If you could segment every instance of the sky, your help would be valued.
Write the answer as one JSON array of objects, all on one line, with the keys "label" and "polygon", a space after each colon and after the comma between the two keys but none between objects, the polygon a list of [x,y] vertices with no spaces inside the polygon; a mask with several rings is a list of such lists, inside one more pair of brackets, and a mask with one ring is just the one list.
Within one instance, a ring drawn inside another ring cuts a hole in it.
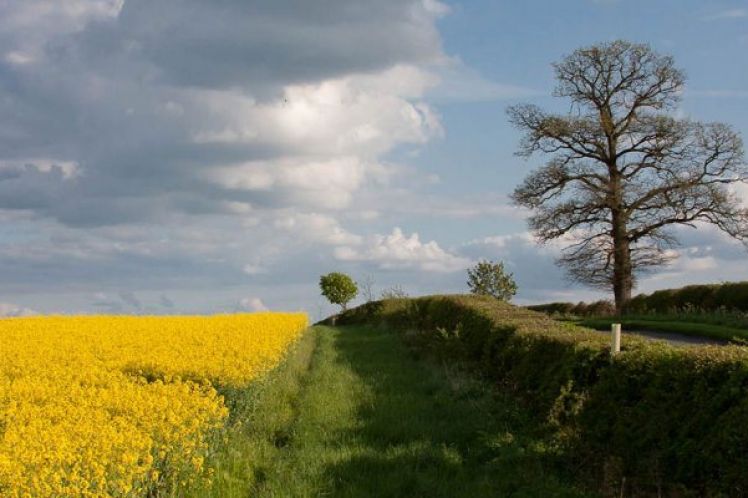
[{"label": "sky", "polygon": [[[551,64],[580,47],[621,38],[650,44],[657,52],[671,54],[689,77],[677,115],[697,120],[726,122],[748,138],[748,2],[688,0],[445,1],[431,0],[159,0],[3,0],[0,4],[0,314],[55,313],[214,313],[265,310],[305,310],[315,319],[333,310],[319,294],[319,275],[339,270],[371,283],[374,294],[397,285],[411,295],[467,291],[465,269],[480,259],[503,260],[518,282],[517,303],[595,299],[608,296],[569,282],[554,263],[559,247],[536,244],[525,223],[528,213],[512,205],[508,196],[525,175],[543,164],[543,157],[516,157],[520,133],[507,123],[505,107],[524,101],[563,113],[569,104],[551,96],[554,85]],[[678,260],[638,283],[640,292],[686,284],[748,279],[748,253],[742,245],[708,227],[679,230]]]}]

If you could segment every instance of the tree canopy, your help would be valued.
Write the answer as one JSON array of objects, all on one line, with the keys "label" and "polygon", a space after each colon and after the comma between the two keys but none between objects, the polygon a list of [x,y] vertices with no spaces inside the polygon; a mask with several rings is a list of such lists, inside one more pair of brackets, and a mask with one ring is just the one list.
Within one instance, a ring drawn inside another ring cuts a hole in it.
[{"label": "tree canopy", "polygon": [[355,298],[358,292],[357,286],[354,280],[349,276],[345,274],[337,272],[333,272],[326,275],[321,276],[320,281],[320,287],[322,295],[328,299],[333,304],[340,305],[342,310],[345,311],[348,303]]},{"label": "tree canopy", "polygon": [[519,105],[508,108],[509,120],[524,133],[517,155],[528,157],[541,152],[549,157],[547,164],[529,174],[513,193],[514,203],[533,211],[528,224],[540,242],[563,238],[566,246],[559,261],[573,280],[613,291],[619,313],[630,298],[636,275],[660,266],[674,257],[677,240],[673,227],[708,223],[739,240],[748,238],[748,210],[742,206],[731,185],[748,179],[741,138],[730,126],[722,123],[703,123],[673,115],[682,93],[686,77],[670,56],[659,54],[646,45],[619,40],[578,49],[554,66],[557,83],[554,96],[570,100],[570,111],[565,114],[548,113],[533,105]]},{"label": "tree canopy", "polygon": [[506,273],[502,262],[485,261],[481,261],[467,270],[468,276],[468,286],[473,294],[491,296],[503,301],[509,301],[517,293],[517,286],[511,273]]}]

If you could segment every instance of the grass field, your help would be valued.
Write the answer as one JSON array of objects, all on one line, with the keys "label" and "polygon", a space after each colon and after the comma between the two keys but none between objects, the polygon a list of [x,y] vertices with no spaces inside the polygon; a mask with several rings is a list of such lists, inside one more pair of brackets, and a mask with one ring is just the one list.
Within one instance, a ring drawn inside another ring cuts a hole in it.
[{"label": "grass field", "polygon": [[457,370],[414,357],[395,332],[363,327],[315,327],[302,339],[285,363],[259,384],[233,395],[228,404],[236,407],[233,424],[227,435],[227,445],[210,463],[217,469],[212,490],[197,490],[195,496],[231,497],[248,496],[432,497],[527,496],[577,497],[585,495],[569,484],[571,478],[560,470],[562,455],[555,453],[542,421],[538,421],[514,399]]}]

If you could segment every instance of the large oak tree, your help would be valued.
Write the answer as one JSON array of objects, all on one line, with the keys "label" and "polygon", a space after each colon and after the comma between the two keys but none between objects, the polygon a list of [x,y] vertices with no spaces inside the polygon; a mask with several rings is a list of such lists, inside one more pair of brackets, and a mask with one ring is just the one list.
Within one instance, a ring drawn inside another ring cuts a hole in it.
[{"label": "large oak tree", "polygon": [[731,184],[748,180],[748,167],[745,163],[740,136],[726,124],[702,123],[673,115],[684,88],[685,74],[676,67],[672,57],[658,54],[647,45],[616,41],[579,49],[554,65],[557,85],[553,96],[570,99],[570,111],[563,114],[548,113],[533,105],[517,105],[507,109],[511,122],[525,133],[518,154],[528,157],[538,152],[550,155],[547,164],[531,173],[513,193],[514,202],[533,211],[528,223],[536,236],[542,242],[563,238],[571,241],[559,260],[573,280],[614,291],[617,312],[621,312],[630,298],[637,274],[666,263],[674,252],[667,250],[677,245],[672,227],[683,225],[694,227],[701,223],[712,224],[731,236],[744,241],[748,238],[748,212],[736,196]]}]

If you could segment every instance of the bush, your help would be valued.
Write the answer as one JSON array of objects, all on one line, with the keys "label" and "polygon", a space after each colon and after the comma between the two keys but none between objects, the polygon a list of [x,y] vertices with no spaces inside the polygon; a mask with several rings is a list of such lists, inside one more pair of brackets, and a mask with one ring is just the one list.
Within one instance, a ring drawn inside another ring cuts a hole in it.
[{"label": "bush", "polygon": [[627,309],[627,313],[653,313],[692,312],[739,311],[744,312],[748,311],[748,282],[729,282],[731,283],[700,285],[690,285],[683,288],[658,290],[650,294],[641,294],[632,299]]},{"label": "bush", "polygon": [[550,315],[575,316],[579,317],[602,316],[609,316],[615,314],[615,306],[611,301],[605,300],[601,300],[589,303],[580,302],[576,304],[567,302],[559,302],[537,305],[532,305],[525,307],[531,310],[545,313]]},{"label": "bush", "polygon": [[626,337],[622,354],[610,357],[608,336],[566,323],[559,323],[541,313],[478,296],[433,296],[415,299],[380,300],[348,311],[340,317],[340,323],[381,323],[410,332],[406,335],[416,347],[429,349],[443,356],[469,363],[485,375],[520,395],[548,419],[578,472],[601,490],[606,483],[621,483],[625,477],[628,493],[639,496],[653,491],[682,495],[685,488],[700,496],[742,496],[748,493],[748,477],[744,461],[748,446],[748,349],[735,346],[674,348],[661,343]]},{"label": "bush", "polygon": [[467,284],[472,294],[484,296],[490,296],[502,301],[510,301],[517,291],[517,285],[513,278],[513,274],[505,272],[503,262],[481,261],[467,270],[468,278]]}]

